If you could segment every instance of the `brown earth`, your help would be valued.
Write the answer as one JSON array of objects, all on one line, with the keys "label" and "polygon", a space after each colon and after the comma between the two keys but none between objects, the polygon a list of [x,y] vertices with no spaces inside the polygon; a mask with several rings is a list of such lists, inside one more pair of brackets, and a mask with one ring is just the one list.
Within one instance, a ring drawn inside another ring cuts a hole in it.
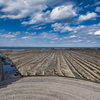
[{"label": "brown earth", "polygon": [[62,76],[74,78],[78,78],[82,79],[89,80],[97,82],[100,82],[100,50],[92,49],[71,49],[63,50],[57,49],[59,50],[53,49],[55,50],[28,50],[21,52],[4,51],[4,52],[11,60],[23,77],[24,76],[41,76],[39,75],[46,76]]}]

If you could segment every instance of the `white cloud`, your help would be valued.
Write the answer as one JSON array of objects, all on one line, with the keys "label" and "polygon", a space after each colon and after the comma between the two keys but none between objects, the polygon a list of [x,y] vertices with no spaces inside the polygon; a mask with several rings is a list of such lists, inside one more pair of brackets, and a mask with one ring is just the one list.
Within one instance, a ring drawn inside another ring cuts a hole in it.
[{"label": "white cloud", "polygon": [[20,34],[19,30],[18,32],[13,32],[14,35],[19,35]]},{"label": "white cloud", "polygon": [[58,40],[58,38],[53,38],[55,39],[51,39],[54,40]]},{"label": "white cloud", "polygon": [[0,36],[3,37],[7,38],[11,38],[15,37],[20,34],[19,30],[18,32],[12,32],[14,33],[9,32],[8,34],[1,34]]},{"label": "white cloud", "polygon": [[[29,21],[25,21],[21,23],[23,24],[43,24],[56,21],[65,21],[63,22],[67,21],[68,21],[68,22],[72,20],[72,18],[76,16],[76,14],[77,16],[76,11],[73,7],[73,5],[61,5],[63,6],[58,6],[53,9],[51,13],[50,11],[44,12],[39,12],[38,14],[38,12],[33,16],[31,16],[31,20]],[[40,28],[41,30],[41,27]]]},{"label": "white cloud", "polygon": [[90,40],[87,40],[87,42],[90,42]]},{"label": "white cloud", "polygon": [[29,35],[36,35],[36,32],[32,33],[29,33]]},{"label": "white cloud", "polygon": [[95,41],[91,43],[96,43],[96,41]]},{"label": "white cloud", "polygon": [[29,32],[26,32],[24,33],[29,34]]},{"label": "white cloud", "polygon": [[29,36],[26,36],[22,37],[22,39],[27,39],[31,37]]},{"label": "white cloud", "polygon": [[[87,40],[92,41],[98,41],[99,43],[100,39],[100,36],[98,36],[100,33],[100,31],[99,31],[96,33],[97,30],[100,30],[100,25],[98,24],[93,24],[95,25],[91,25],[83,26],[85,25],[80,25],[76,27],[74,26],[75,27],[70,27],[74,30],[72,31],[68,31],[70,32],[65,35],[64,33],[65,36],[58,39],[61,41],[65,41],[65,40],[69,42],[81,42],[82,41],[84,43],[89,41]],[[64,24],[60,24],[62,23],[58,24],[60,23],[57,24],[57,23],[51,26],[55,26],[57,29],[57,25],[59,26],[58,30],[59,28],[64,26]],[[78,31],[76,33],[73,31]],[[61,33],[61,30],[60,31]]]},{"label": "white cloud", "polygon": [[85,27],[84,25],[80,25],[76,27],[71,27],[67,25],[69,24],[65,23],[64,24],[58,23],[54,23],[56,24],[52,24],[51,27],[53,27],[54,31],[60,31],[61,33],[68,32],[72,32],[73,31],[75,33],[79,30]]},{"label": "white cloud", "polygon": [[27,36],[28,35],[36,35],[36,32],[31,32],[33,33],[27,32],[25,32]]},{"label": "white cloud", "polygon": [[68,24],[54,23],[56,24],[52,24],[51,27],[53,27],[54,31],[60,31],[62,33],[69,31],[70,31],[74,30],[67,25]]},{"label": "white cloud", "polygon": [[1,12],[7,13],[6,14],[1,16],[1,18],[6,18],[15,19],[24,18],[28,16],[34,16],[35,13],[40,12],[41,12],[47,8],[48,7],[44,4],[40,4],[45,1],[43,0],[33,0],[35,1],[31,0],[1,0],[0,3],[1,1],[2,5],[4,5],[2,9],[1,8]]},{"label": "white cloud", "polygon": [[93,32],[89,32],[88,34],[93,34]]},{"label": "white cloud", "polygon": [[50,39],[57,38],[58,37],[57,33],[51,33],[43,32],[39,34],[36,38],[45,38]]},{"label": "white cloud", "polygon": [[79,5],[81,6],[82,4],[83,6],[83,2],[82,1]]},{"label": "white cloud", "polygon": [[89,4],[84,7],[85,8],[87,8],[91,5]]},{"label": "white cloud", "polygon": [[10,34],[11,34],[11,32],[7,33]]},{"label": "white cloud", "polygon": [[99,30],[95,32],[94,35],[100,35],[100,30]]},{"label": "white cloud", "polygon": [[[0,7],[2,7],[0,11],[4,13],[4,14],[0,16],[0,18],[4,18],[17,19],[28,17],[30,17],[31,21],[27,22],[23,22],[23,24],[31,24],[38,23],[46,21],[46,23],[48,19],[47,18],[47,14],[51,13],[48,11],[45,13],[43,13],[43,10],[47,9],[47,5],[53,8],[55,5],[56,4],[57,6],[62,5],[62,4],[67,1],[63,1],[62,3],[62,0],[56,0],[58,1],[54,0],[0,0]],[[46,20],[43,20],[43,16],[45,19]]]},{"label": "white cloud", "polygon": [[79,21],[83,21],[91,19],[97,17],[97,14],[93,12],[92,13],[88,13],[85,15],[80,15],[78,19]]},{"label": "white cloud", "polygon": [[42,27],[38,27],[36,24],[35,26],[31,26],[28,30],[33,29],[37,30],[41,29],[45,29],[46,27],[47,26]]},{"label": "white cloud", "polygon": [[79,42],[83,40],[78,40]]},{"label": "white cloud", "polygon": [[41,24],[51,22],[49,18],[50,12],[51,11],[46,11],[48,12],[43,12],[37,13],[32,17],[30,21],[25,21],[21,23],[23,24]]},{"label": "white cloud", "polygon": [[47,27],[39,27],[37,28],[33,28],[37,30],[39,29],[43,29]]},{"label": "white cloud", "polygon": [[52,20],[62,20],[66,21],[67,19],[67,21],[71,18],[77,15],[75,10],[73,9],[73,5],[68,5],[66,6],[62,5],[64,6],[59,6],[53,9],[50,16]]},{"label": "white cloud", "polygon": [[100,22],[98,25],[100,26]]},{"label": "white cloud", "polygon": [[[0,11],[4,13],[0,16],[0,18],[2,18],[17,19],[29,17],[29,21],[25,21],[21,23],[24,24],[42,24],[52,22],[56,19],[58,20],[61,19],[66,19],[71,18],[76,15],[76,11],[73,9],[73,5],[61,6],[62,5],[66,2],[68,1],[56,0],[0,0],[0,7],[2,7]],[[63,16],[59,15],[57,15],[55,16],[56,18],[53,19],[55,11],[56,9],[57,13],[61,13],[59,14],[66,13]],[[45,12],[42,12],[48,8],[48,6],[53,8],[52,12],[49,11],[49,10]],[[56,6],[59,6],[55,8],[54,8],[56,4]],[[42,27],[37,28],[40,29],[42,29]],[[57,16],[59,17],[58,19]]]},{"label": "white cloud", "polygon": [[68,38],[73,38],[78,37],[74,35],[73,35]]},{"label": "white cloud", "polygon": [[55,38],[56,41],[58,38]]},{"label": "white cloud", "polygon": [[25,36],[21,38],[24,39],[30,39],[28,38],[33,39],[45,39],[43,38],[48,39],[53,39],[54,37],[56,40],[58,36],[57,33],[53,33],[41,32],[43,33],[39,33],[38,35],[34,35],[30,34],[32,35],[29,34],[29,36]]},{"label": "white cloud", "polygon": [[13,41],[17,39],[11,39]]},{"label": "white cloud", "polygon": [[99,2],[96,2],[90,6],[96,6],[100,4],[100,0]]},{"label": "white cloud", "polygon": [[100,7],[98,7],[94,10],[97,12],[100,12]]},{"label": "white cloud", "polygon": [[5,34],[3,35],[2,36],[2,37],[9,38],[16,37],[16,35],[13,35]]}]

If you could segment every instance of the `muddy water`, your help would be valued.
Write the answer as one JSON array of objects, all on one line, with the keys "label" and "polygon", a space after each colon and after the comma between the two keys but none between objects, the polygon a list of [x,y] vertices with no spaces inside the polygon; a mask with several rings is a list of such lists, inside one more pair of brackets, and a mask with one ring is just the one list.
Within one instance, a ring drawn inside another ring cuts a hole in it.
[{"label": "muddy water", "polygon": [[13,66],[12,67],[12,62],[8,59],[6,55],[2,54],[0,54],[0,55],[3,59],[2,64],[3,62],[3,68],[4,80],[13,79],[18,78],[22,77],[21,76],[18,72],[16,68]]},{"label": "muddy water", "polygon": [[17,76],[16,72],[18,70],[14,67],[11,67],[11,65],[3,65],[3,70],[4,76],[4,80],[16,78],[21,77],[19,73]]}]

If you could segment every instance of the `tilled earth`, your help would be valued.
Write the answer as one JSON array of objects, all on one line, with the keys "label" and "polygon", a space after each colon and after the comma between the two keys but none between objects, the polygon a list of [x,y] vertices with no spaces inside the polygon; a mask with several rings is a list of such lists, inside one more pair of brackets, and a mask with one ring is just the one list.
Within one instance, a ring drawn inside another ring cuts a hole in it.
[{"label": "tilled earth", "polygon": [[100,82],[100,50],[92,49],[69,49],[65,50],[55,49],[53,50],[28,50],[21,52],[5,52],[5,53],[13,63],[21,74],[23,76],[32,76],[30,75],[38,76],[42,75],[43,76],[62,76],[76,78],[84,79],[93,81],[98,82]]}]

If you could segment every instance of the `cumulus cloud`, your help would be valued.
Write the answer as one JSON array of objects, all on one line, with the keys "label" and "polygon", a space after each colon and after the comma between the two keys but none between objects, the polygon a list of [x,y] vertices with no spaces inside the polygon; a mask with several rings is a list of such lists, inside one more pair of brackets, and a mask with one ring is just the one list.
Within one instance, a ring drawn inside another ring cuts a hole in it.
[{"label": "cumulus cloud", "polygon": [[28,32],[26,32],[25,31],[26,35],[36,35],[36,32],[30,32],[32,33]]},{"label": "cumulus cloud", "polygon": [[95,32],[94,35],[100,35],[100,30],[99,30]]},{"label": "cumulus cloud", "polygon": [[53,38],[57,39],[58,36],[57,33],[53,33],[43,32],[38,34],[32,35],[31,35],[28,33],[30,35],[22,37],[21,39],[55,39]]},{"label": "cumulus cloud", "polygon": [[[93,24],[95,25],[90,25],[82,26],[77,26],[75,29],[77,29],[77,32],[76,33],[73,31],[69,33],[71,34],[77,34],[81,36],[79,37],[86,37],[87,39],[87,36],[94,36],[94,33],[100,29],[100,24]],[[79,27],[82,27],[80,30]],[[76,28],[78,27],[78,29]]]},{"label": "cumulus cloud", "polygon": [[51,27],[53,27],[54,31],[60,31],[62,33],[69,31],[70,31],[74,30],[67,25],[67,24],[55,23],[54,25],[53,23]]},{"label": "cumulus cloud", "polygon": [[[88,25],[84,26],[85,25],[81,25],[74,27],[76,26],[71,26],[69,27],[73,30],[71,31],[66,30],[66,32],[69,32],[66,34],[67,35],[61,38],[58,39],[61,41],[62,41],[66,40],[70,42],[72,41],[75,42],[87,42],[92,43],[92,41],[97,41],[95,42],[100,41],[100,36],[97,35],[100,35],[100,24],[96,24],[92,25]],[[68,24],[64,25],[66,24],[56,23],[51,25],[53,26],[52,27],[57,29],[54,29],[54,31],[60,31],[61,32],[67,25],[68,27]]]},{"label": "cumulus cloud", "polygon": [[[2,7],[0,11],[3,13],[0,17],[1,18],[19,19],[22,18],[30,17],[29,21],[23,21],[22,24],[42,24],[52,22],[55,20],[68,20],[73,17],[77,15],[75,10],[73,9],[73,5],[62,5],[66,2],[68,1],[62,0],[0,0],[0,6]],[[49,11],[44,12],[44,9],[45,11],[48,7],[48,6],[52,8],[53,9],[52,12],[48,10]],[[57,5],[56,7],[54,6]],[[41,30],[41,27],[40,28]]]},{"label": "cumulus cloud", "polygon": [[89,32],[88,34],[93,34],[93,32]]},{"label": "cumulus cloud", "polygon": [[68,32],[72,32],[73,31],[75,33],[79,30],[85,27],[84,25],[80,25],[76,27],[71,27],[67,24],[69,23],[60,24],[62,23],[54,23],[56,24],[52,24],[51,27],[53,27],[54,31],[60,31],[61,33]]},{"label": "cumulus cloud", "polygon": [[48,12],[43,12],[37,13],[32,17],[30,21],[25,21],[21,23],[23,24],[42,24],[46,23],[51,22],[49,19],[49,17],[50,11],[46,11]]},{"label": "cumulus cloud", "polygon": [[80,15],[78,19],[79,21],[83,21],[91,19],[97,17],[97,14],[93,12],[92,13],[88,13],[85,15]]},{"label": "cumulus cloud", "polygon": [[57,33],[53,33],[44,32],[40,33],[37,37],[38,38],[45,38],[49,39],[56,38],[58,37]]},{"label": "cumulus cloud", "polygon": [[50,11],[44,12],[42,12],[36,13],[33,17],[32,16],[30,21],[25,21],[21,23],[24,24],[43,24],[56,21],[71,21],[71,19],[77,15],[76,12],[77,11],[73,9],[73,5],[62,5],[64,6],[59,6],[54,8],[51,13]]},{"label": "cumulus cloud", "polygon": [[62,5],[64,6],[59,6],[53,9],[50,15],[51,19],[54,20],[60,20],[67,21],[71,19],[73,17],[77,15],[75,10],[73,9],[73,5],[66,5],[68,6]]},{"label": "cumulus cloud", "polygon": [[94,10],[97,12],[100,12],[100,7],[98,7]]},{"label": "cumulus cloud", "polygon": [[37,30],[46,28],[46,26],[44,27],[37,27],[33,28]]},{"label": "cumulus cloud", "polygon": [[15,37],[20,34],[19,30],[18,32],[12,32],[14,33],[9,32],[8,34],[1,34],[0,36],[3,37],[7,38],[11,38]]},{"label": "cumulus cloud", "polygon": [[53,38],[55,39],[51,39],[54,40],[58,40],[58,38]]},{"label": "cumulus cloud", "polygon": [[[43,2],[43,0],[40,1],[41,0],[36,0],[32,1],[34,0],[0,0],[0,3],[3,3],[0,5],[3,5],[3,9],[2,7],[1,12],[4,12],[5,14],[6,15],[2,15],[1,18],[6,18],[15,19],[24,18],[28,16],[34,16],[35,13],[40,12],[46,9],[48,7],[44,4],[40,4]],[[39,4],[39,1],[41,2]]]},{"label": "cumulus cloud", "polygon": [[16,35],[13,35],[5,34],[3,35],[2,36],[2,37],[9,38],[16,37]]},{"label": "cumulus cloud", "polygon": [[78,37],[74,35],[73,35],[68,38],[73,38]]},{"label": "cumulus cloud", "polygon": [[29,36],[26,36],[22,37],[22,39],[27,39],[31,37]]}]

